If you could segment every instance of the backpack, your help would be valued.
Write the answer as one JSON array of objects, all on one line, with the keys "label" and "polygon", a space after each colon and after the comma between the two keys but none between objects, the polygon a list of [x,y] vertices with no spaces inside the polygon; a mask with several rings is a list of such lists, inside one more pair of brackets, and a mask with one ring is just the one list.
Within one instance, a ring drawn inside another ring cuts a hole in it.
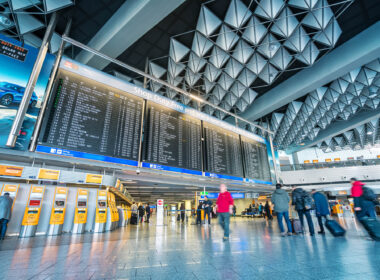
[{"label": "backpack", "polygon": [[304,209],[307,210],[311,210],[315,208],[315,203],[313,199],[309,194],[305,194],[305,196],[303,198]]},{"label": "backpack", "polygon": [[362,196],[365,200],[375,202],[377,201],[377,196],[372,189],[364,186],[362,188],[363,192]]}]

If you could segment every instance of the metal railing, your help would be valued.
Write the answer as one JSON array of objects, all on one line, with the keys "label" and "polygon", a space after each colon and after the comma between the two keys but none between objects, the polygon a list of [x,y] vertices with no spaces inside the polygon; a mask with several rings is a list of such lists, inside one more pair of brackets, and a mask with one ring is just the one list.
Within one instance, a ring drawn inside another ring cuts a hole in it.
[{"label": "metal railing", "polygon": [[309,163],[299,164],[281,165],[281,171],[285,171],[306,170],[314,169],[331,168],[345,167],[360,166],[367,166],[380,165],[380,159],[366,159],[364,160],[353,160],[341,161],[327,162]]}]

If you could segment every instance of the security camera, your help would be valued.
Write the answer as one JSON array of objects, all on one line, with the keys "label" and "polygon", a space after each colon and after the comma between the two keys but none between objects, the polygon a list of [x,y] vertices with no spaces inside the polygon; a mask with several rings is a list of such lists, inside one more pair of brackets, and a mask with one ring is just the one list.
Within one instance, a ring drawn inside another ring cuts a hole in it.
[{"label": "security camera", "polygon": [[140,173],[140,169],[136,169],[136,174],[139,175]]}]

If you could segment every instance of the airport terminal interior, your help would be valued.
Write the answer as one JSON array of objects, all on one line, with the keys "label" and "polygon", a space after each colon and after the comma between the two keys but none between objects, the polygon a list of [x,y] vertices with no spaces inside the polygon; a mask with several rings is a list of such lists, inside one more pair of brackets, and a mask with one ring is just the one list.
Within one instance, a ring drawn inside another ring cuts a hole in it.
[{"label": "airport terminal interior", "polygon": [[193,279],[200,280],[223,279],[380,279],[380,70],[380,0],[0,0],[0,279]]}]

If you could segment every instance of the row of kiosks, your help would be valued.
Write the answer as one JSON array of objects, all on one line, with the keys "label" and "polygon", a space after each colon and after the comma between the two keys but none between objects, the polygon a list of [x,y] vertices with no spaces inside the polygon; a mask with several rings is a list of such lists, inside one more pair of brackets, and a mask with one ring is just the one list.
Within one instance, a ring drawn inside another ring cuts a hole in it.
[{"label": "row of kiosks", "polygon": [[[113,230],[119,226],[119,216],[123,221],[122,226],[127,225],[128,215],[127,209],[123,207],[121,213],[116,206],[115,195],[105,190],[97,190],[97,197],[94,232],[101,232]],[[29,192],[27,203],[21,225],[19,237],[30,237],[35,235],[38,225],[40,217],[42,204],[45,192],[45,186],[38,186],[32,185]],[[47,233],[49,235],[60,235],[62,232],[66,212],[68,193],[68,188],[64,187],[55,187],[54,199],[51,211],[49,226]],[[74,218],[72,229],[72,233],[76,234],[80,234],[84,232],[86,226],[88,210],[89,191],[85,189],[77,189]],[[16,199],[20,185],[18,184],[4,184],[1,189],[0,196],[8,192],[13,200],[12,209]]]}]

